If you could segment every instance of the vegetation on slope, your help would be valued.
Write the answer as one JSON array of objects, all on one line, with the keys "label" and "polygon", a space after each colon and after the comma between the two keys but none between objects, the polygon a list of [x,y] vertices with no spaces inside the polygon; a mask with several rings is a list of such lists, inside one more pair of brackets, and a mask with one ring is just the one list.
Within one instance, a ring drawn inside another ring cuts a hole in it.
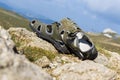
[{"label": "vegetation on slope", "polygon": [[11,11],[5,10],[1,8],[0,9],[0,25],[4,27],[6,29],[8,29],[10,27],[23,27],[28,29],[29,30],[30,30],[28,26],[29,26],[29,21],[23,17]]},{"label": "vegetation on slope", "polygon": [[[47,46],[47,41],[46,44],[45,44],[43,40],[41,41],[42,40],[36,37],[38,36],[32,35],[34,33],[27,31],[29,30],[23,29],[19,28],[21,29],[13,28],[14,29],[13,31],[10,27],[9,32],[10,34],[12,39],[15,43],[17,50],[24,54],[30,61],[34,62],[39,59],[43,57],[44,56],[45,56],[50,60],[52,61],[55,57],[56,55],[57,57],[58,53],[52,50],[51,51],[46,49],[45,46],[43,50],[43,45],[46,45]],[[31,44],[31,42],[34,42],[34,44]],[[48,47],[51,47],[49,44]],[[42,45],[39,44],[42,43]],[[39,42],[36,42],[37,41]],[[37,46],[38,45],[40,46]]]},{"label": "vegetation on slope", "polygon": [[[111,39],[104,36],[105,35],[100,34],[96,35],[88,34],[89,36],[93,41],[98,49],[99,50],[103,49],[108,50],[114,52],[120,53],[120,42],[119,38],[117,39],[112,39],[111,37]],[[102,49],[99,49],[100,48]]]}]

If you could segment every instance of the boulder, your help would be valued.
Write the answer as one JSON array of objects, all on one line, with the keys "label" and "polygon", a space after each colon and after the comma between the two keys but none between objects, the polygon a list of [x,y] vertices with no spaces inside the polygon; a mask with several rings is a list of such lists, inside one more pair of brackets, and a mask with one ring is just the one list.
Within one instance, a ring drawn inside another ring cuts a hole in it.
[{"label": "boulder", "polygon": [[[45,70],[50,74],[52,75],[55,80],[120,80],[120,55],[118,53],[107,51],[104,52],[106,53],[99,53],[98,57],[93,61],[89,61],[89,60],[82,61],[76,57],[70,54],[57,54],[53,60],[52,58],[52,62],[48,57],[48,56],[44,55],[43,56],[38,58],[34,63],[35,63],[41,67]],[[33,33],[23,28],[11,28],[8,30],[16,42],[20,42],[21,43],[20,47],[24,46],[25,47],[31,46],[39,48],[42,48],[44,50],[51,51],[50,53],[47,53],[47,55],[49,54],[53,54],[51,52],[57,52],[53,45],[46,41],[40,38],[39,38]],[[11,43],[13,44],[9,44],[10,48],[13,54],[13,47],[14,43],[12,41]],[[2,65],[6,66],[3,61]],[[43,54],[42,52],[41,52],[37,54]],[[33,55],[29,54],[27,55],[31,56]],[[36,54],[36,53],[31,52],[34,54]],[[8,39],[6,40],[10,40],[12,39]],[[9,64],[11,64],[10,62]],[[36,58],[36,55],[35,56]],[[24,58],[23,59],[24,61]]]},{"label": "boulder", "polygon": [[11,35],[15,38],[15,42],[19,42],[23,45],[21,46],[20,44],[21,48],[22,46],[25,47],[23,46],[27,47],[30,46],[34,47],[41,48],[48,51],[57,52],[57,51],[53,45],[46,41],[36,36],[36,34],[35,34],[32,32],[31,32],[24,28],[10,28],[8,31],[10,34]]},{"label": "boulder", "polygon": [[44,71],[42,70],[43,69],[34,64],[28,61],[25,57],[25,56],[17,54],[16,53],[13,48],[15,47],[14,43],[11,39],[11,37],[6,30],[5,30],[1,28],[0,29],[0,80],[52,80],[52,77]]},{"label": "boulder", "polygon": [[119,54],[115,52],[111,52],[106,50],[107,51],[107,55],[108,55],[110,56],[106,56],[102,53],[98,54],[100,55],[95,59],[95,62],[103,65],[107,67],[112,70],[114,70],[117,74],[116,80],[120,80],[120,55]]},{"label": "boulder", "polygon": [[116,77],[116,72],[113,72],[115,71],[109,69],[103,65],[96,63],[95,62],[86,60],[87,61],[83,61],[79,63],[69,63],[57,68],[54,70],[53,71],[52,75],[56,77],[57,77],[58,80],[114,80]]}]

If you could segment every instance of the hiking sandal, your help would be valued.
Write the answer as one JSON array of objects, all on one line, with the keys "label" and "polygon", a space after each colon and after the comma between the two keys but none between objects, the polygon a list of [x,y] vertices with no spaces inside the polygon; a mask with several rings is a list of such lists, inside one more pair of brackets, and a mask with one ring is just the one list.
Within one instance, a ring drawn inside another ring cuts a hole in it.
[{"label": "hiking sandal", "polygon": [[37,36],[53,44],[54,46],[59,52],[64,53],[71,53],[69,51],[63,42],[62,40],[61,42],[61,36],[59,35],[58,28],[59,27],[57,22],[54,23],[50,25],[48,25],[38,21],[39,20],[33,20],[30,24],[31,29],[37,34]]},{"label": "hiking sandal", "polygon": [[97,57],[98,53],[93,43],[85,34],[78,26],[78,25],[68,18],[64,18],[66,19],[61,20],[60,25],[61,23],[61,28],[64,29],[64,33],[62,35],[62,39],[66,46],[69,48],[70,52],[71,52],[73,53],[81,59],[83,60],[88,59],[93,60]]},{"label": "hiking sandal", "polygon": [[73,53],[81,59],[83,60],[88,59],[92,60],[96,58],[98,54],[98,53],[93,43],[85,34],[79,27],[78,25],[68,18],[66,18],[62,20],[58,23],[59,22],[55,22],[49,25],[42,23],[36,20],[33,20],[30,24],[31,29],[37,34],[37,36],[48,41],[48,42],[52,43],[57,50],[63,53]]}]

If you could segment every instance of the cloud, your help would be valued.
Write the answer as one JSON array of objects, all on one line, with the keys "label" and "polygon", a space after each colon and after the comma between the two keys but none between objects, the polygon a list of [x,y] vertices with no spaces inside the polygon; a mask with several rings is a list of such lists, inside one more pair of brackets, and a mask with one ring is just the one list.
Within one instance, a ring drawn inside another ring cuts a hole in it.
[{"label": "cloud", "polygon": [[120,8],[119,10],[120,4],[120,0],[0,0],[0,2],[2,2],[8,5],[13,7],[14,8],[19,11],[19,10],[23,11],[30,12],[33,14],[31,15],[37,14],[37,16],[40,15],[42,15],[54,20],[58,21],[62,18],[65,17],[69,17],[74,21],[82,26],[82,28],[87,29],[85,30],[96,29],[100,31],[106,27],[110,26],[111,27],[116,29],[117,30],[118,30],[120,23],[119,24],[120,18]]},{"label": "cloud", "polygon": [[93,18],[97,18],[94,16],[99,15],[109,20],[113,20],[111,21],[116,22],[118,21],[119,23],[120,17],[120,8],[119,10],[120,5],[118,4],[120,4],[120,0],[1,0],[0,2],[3,2],[16,8],[18,8],[32,11],[33,12],[50,16],[59,15],[60,17],[67,16],[67,15],[70,16],[77,16],[81,14],[81,13],[85,14],[89,14],[91,11],[92,13]]},{"label": "cloud", "polygon": [[[94,11],[101,12],[106,12],[111,10],[112,11],[110,12],[115,13],[119,11],[120,13],[120,8],[119,10],[120,4],[119,6],[120,0],[85,0],[83,1],[87,7]],[[113,11],[115,11],[115,12],[111,12]]]},{"label": "cloud", "polygon": [[84,6],[89,10],[97,14],[98,15],[102,16],[107,19],[114,22],[118,23],[120,20],[120,9],[119,9],[120,7],[119,3],[120,5],[120,0],[83,0]]}]

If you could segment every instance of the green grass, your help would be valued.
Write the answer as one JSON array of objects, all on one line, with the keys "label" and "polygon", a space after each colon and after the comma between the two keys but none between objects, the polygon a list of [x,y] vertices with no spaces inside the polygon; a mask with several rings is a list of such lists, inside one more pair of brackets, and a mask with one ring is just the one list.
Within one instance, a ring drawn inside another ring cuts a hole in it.
[{"label": "green grass", "polygon": [[120,47],[115,46],[110,44],[100,43],[95,43],[95,45],[101,47],[103,49],[104,49],[114,52],[120,53]]},{"label": "green grass", "polygon": [[23,17],[13,12],[6,10],[5,10],[1,8],[0,9],[0,25],[4,27],[6,29],[7,29],[11,27],[19,27],[28,28],[26,29],[30,30],[29,25],[29,21]]},{"label": "green grass", "polygon": [[41,57],[45,56],[52,61],[55,57],[55,56],[58,54],[51,51],[48,51],[40,48],[32,47],[25,47],[24,49],[24,53],[29,60],[33,62],[39,59],[39,58],[43,58]]},{"label": "green grass", "polygon": [[29,41],[29,40],[22,38],[21,39],[19,35],[18,37],[15,33],[14,35],[14,32],[9,33],[11,34],[11,37],[14,42],[15,42],[17,50],[22,51],[25,56],[32,62],[34,62],[40,58],[43,58],[41,57],[45,56],[50,60],[52,61],[58,54],[57,52],[48,51],[41,48],[29,46],[24,45],[30,42]]},{"label": "green grass", "polygon": [[118,44],[120,44],[120,38],[115,39],[112,40],[110,41]]},{"label": "green grass", "polygon": [[114,52],[120,53],[120,47],[110,44],[111,43],[115,43],[116,45],[116,43],[119,44],[120,44],[120,39],[114,40],[115,39],[110,39],[102,35],[103,34],[98,35],[94,36],[96,35],[92,35],[88,34],[88,35],[94,43],[96,46],[97,48],[98,46],[98,50],[100,48],[106,50],[108,50]]},{"label": "green grass", "polygon": [[111,56],[108,51],[107,51],[103,48],[100,47],[102,46],[96,45],[96,47],[99,53],[100,52],[102,54],[103,54],[108,58],[112,57]]}]

